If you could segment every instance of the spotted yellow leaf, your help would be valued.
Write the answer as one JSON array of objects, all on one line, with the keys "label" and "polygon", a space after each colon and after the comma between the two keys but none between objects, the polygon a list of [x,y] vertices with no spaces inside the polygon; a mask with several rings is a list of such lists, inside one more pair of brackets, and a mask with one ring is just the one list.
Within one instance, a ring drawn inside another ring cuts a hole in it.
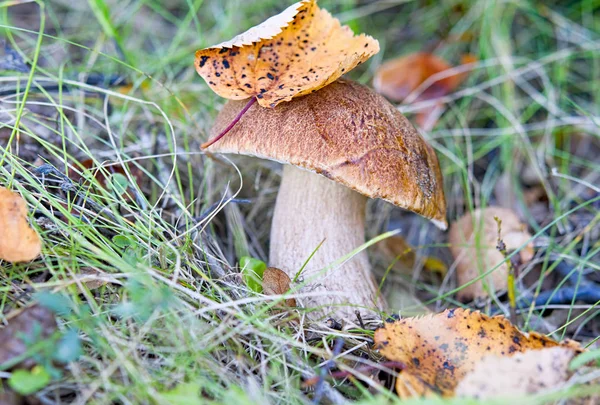
[{"label": "spotted yellow leaf", "polygon": [[344,26],[327,11],[318,7],[315,0],[304,0],[291,6],[281,13],[273,17],[228,41],[196,52],[195,65],[197,71],[205,80],[214,92],[225,98],[236,100],[256,97],[262,107],[274,107],[281,102],[288,101],[295,97],[305,95],[324,87],[369,58],[380,50],[378,41],[366,34],[354,35],[349,27]]},{"label": "spotted yellow leaf", "polygon": [[436,394],[444,396],[453,396],[458,383],[484,358],[491,355],[507,357],[527,351],[559,346],[571,349],[576,353],[583,350],[577,342],[567,340],[560,343],[534,332],[524,334],[508,320],[500,316],[490,317],[481,313],[457,308],[434,315],[403,319],[387,324],[375,332],[374,337],[375,344],[383,356],[390,360],[404,363],[405,367],[396,381],[396,391],[400,397],[421,396]]}]

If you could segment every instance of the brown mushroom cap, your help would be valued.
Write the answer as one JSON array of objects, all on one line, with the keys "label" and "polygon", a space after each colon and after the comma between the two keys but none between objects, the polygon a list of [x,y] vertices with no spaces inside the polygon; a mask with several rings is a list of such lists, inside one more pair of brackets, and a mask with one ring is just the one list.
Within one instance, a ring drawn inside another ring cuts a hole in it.
[{"label": "brown mushroom cap", "polygon": [[[426,143],[410,123],[397,109],[381,96],[364,86],[347,80],[339,80],[314,93],[279,105],[273,109],[267,108],[254,104],[226,136],[207,149],[214,153],[230,153],[254,156],[289,164],[315,172],[340,183],[370,198],[380,198],[430,219],[439,227],[446,229],[446,205],[443,190],[442,177],[437,157],[432,147]],[[212,136],[216,135],[232,122],[248,101],[229,101],[220,112],[212,129]]]}]

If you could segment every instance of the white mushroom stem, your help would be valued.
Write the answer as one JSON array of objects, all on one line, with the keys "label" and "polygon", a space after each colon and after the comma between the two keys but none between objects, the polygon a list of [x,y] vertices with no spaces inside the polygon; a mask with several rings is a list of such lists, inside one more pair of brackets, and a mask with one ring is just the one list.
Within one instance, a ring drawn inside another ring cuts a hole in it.
[{"label": "white mushroom stem", "polygon": [[[293,280],[298,271],[323,240],[323,245],[319,248],[301,273],[302,280],[309,282],[303,292],[321,292],[319,296],[300,300],[304,307],[319,308],[311,318],[316,319],[324,317],[345,318],[356,323],[355,311],[358,309],[363,317],[373,316],[373,308],[382,308],[384,303],[377,292],[378,288],[372,275],[367,253],[364,249],[344,263],[325,270],[330,265],[365,243],[365,217],[366,197],[344,186],[322,176],[285,164],[281,184],[278,195],[272,224],[270,248],[270,265],[282,269]],[[335,295],[341,293],[345,296]]]}]

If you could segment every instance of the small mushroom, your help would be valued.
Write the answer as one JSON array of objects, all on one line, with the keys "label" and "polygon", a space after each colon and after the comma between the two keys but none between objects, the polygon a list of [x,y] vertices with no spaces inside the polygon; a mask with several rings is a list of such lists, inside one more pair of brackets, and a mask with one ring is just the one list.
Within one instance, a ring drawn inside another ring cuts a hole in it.
[{"label": "small mushroom", "polygon": [[[313,318],[334,316],[354,321],[356,309],[365,317],[372,316],[374,308],[383,309],[385,305],[372,275],[367,253],[363,250],[344,263],[328,268],[332,263],[356,249],[365,242],[365,210],[367,198],[380,198],[430,219],[443,230],[447,227],[445,215],[446,209],[441,175],[436,154],[401,113],[381,96],[364,86],[350,81],[339,80],[314,93],[279,105],[272,110],[253,105],[225,138],[208,148],[209,152],[248,155],[284,163],[283,174],[274,212],[270,241],[270,266],[282,269],[293,280],[308,258],[316,251],[302,272],[302,278],[307,284],[306,291],[323,293],[300,300],[305,308],[315,308]],[[244,101],[228,101],[218,116],[211,133],[217,134],[231,122],[248,102]]]}]

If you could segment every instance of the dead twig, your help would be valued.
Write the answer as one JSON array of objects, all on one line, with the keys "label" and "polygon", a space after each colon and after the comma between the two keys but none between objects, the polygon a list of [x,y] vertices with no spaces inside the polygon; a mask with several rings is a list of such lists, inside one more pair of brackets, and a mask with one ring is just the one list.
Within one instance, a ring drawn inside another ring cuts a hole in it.
[{"label": "dead twig", "polygon": [[[380,370],[380,367],[391,369],[397,369],[402,370],[406,367],[404,363],[396,361],[386,361],[378,364],[379,368],[371,365],[364,366],[351,371],[343,370],[345,371],[338,371],[330,373],[328,377],[335,379],[341,379],[345,378],[350,377],[356,374],[366,374],[372,371],[376,370]],[[320,376],[313,377],[304,381],[303,386],[308,387],[317,384],[319,381]]]},{"label": "dead twig", "polygon": [[506,265],[508,269],[507,289],[509,301],[510,313],[510,319],[513,324],[516,324],[517,320],[517,314],[516,307],[517,309],[516,296],[516,288],[515,281],[518,276],[516,267],[512,263],[508,255],[507,248],[501,236],[501,229],[502,221],[497,216],[493,217],[497,224],[498,233],[496,249],[504,256]]}]

